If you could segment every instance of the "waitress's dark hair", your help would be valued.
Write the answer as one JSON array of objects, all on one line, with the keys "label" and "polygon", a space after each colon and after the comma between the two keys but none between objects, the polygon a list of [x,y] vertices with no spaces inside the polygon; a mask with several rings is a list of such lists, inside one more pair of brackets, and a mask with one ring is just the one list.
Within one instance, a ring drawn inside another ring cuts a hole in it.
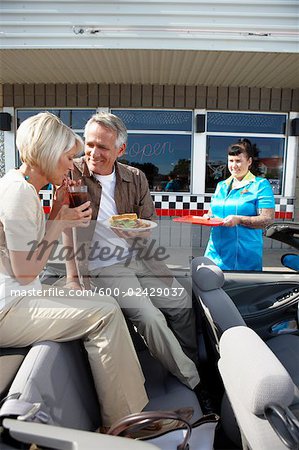
[{"label": "waitress's dark hair", "polygon": [[234,156],[238,155],[242,153],[248,158],[246,159],[252,158],[252,164],[250,168],[251,172],[256,175],[260,174],[260,172],[258,166],[258,159],[259,151],[256,145],[257,144],[252,144],[250,140],[246,138],[242,138],[244,139],[239,139],[236,143],[232,144],[228,147],[228,155],[233,156]]}]

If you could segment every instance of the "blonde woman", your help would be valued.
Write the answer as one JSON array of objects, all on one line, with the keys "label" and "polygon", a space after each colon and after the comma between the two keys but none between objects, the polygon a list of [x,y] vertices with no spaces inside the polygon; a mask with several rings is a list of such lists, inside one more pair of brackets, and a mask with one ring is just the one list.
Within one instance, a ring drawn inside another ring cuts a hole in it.
[{"label": "blonde woman", "polygon": [[[38,341],[49,340],[60,342],[69,341],[82,338],[87,351],[96,386],[104,427],[109,427],[113,422],[130,413],[140,412],[148,401],[144,386],[144,379],[121,311],[112,297],[70,297],[66,288],[62,297],[48,297],[46,286],[40,285],[39,276],[48,259],[52,248],[50,244],[59,238],[61,232],[70,227],[84,227],[91,219],[90,201],[71,209],[67,203],[66,180],[68,172],[73,169],[73,159],[83,147],[82,139],[51,113],[45,112],[36,115],[24,121],[17,131],[17,144],[23,163],[19,169],[9,171],[0,181],[0,346],[5,347],[11,346],[15,347],[28,346]],[[58,189],[49,219],[46,224],[38,193],[46,183],[63,186]],[[41,253],[34,243],[46,244]]]}]

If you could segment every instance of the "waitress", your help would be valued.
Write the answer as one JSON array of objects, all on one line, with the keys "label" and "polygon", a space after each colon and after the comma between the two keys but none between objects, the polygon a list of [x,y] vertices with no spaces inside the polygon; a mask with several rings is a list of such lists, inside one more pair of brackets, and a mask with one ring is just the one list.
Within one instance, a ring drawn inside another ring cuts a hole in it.
[{"label": "waitress", "polygon": [[223,270],[239,270],[258,271],[262,270],[263,236],[263,229],[273,221],[275,212],[275,201],[271,186],[268,180],[254,175],[250,170],[254,160],[254,150],[249,139],[242,139],[228,148],[228,169],[231,175],[228,179],[218,183],[216,190],[211,200],[211,206],[208,216],[225,219],[222,226],[212,228],[205,255],[215,262]]}]

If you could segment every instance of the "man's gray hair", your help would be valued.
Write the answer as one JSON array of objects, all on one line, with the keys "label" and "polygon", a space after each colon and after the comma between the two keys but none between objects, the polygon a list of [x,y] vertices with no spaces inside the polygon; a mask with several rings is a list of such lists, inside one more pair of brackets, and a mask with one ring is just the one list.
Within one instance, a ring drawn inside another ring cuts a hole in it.
[{"label": "man's gray hair", "polygon": [[116,132],[117,139],[115,144],[116,148],[120,148],[122,145],[127,143],[127,130],[123,122],[120,118],[113,114],[105,112],[100,112],[93,115],[88,121],[85,126],[84,135],[85,139],[88,132],[88,130],[91,124],[96,123],[100,125],[104,126]]}]

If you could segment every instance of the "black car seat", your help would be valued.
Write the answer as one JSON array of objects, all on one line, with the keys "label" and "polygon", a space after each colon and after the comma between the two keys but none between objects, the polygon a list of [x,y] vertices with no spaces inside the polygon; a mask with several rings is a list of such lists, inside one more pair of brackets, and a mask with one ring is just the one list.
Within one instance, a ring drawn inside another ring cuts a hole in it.
[{"label": "black car seat", "polygon": [[25,357],[29,351],[31,347],[24,347],[20,348],[0,348],[0,401],[1,402],[8,392],[10,386],[15,376]]},{"label": "black car seat", "polygon": [[[207,257],[197,257],[192,260],[192,274],[193,290],[198,299],[201,304],[211,330],[215,346],[218,350],[219,340],[224,331],[232,327],[239,326],[246,326],[246,324],[237,308],[227,293],[222,289],[224,282],[224,275],[221,269]],[[290,374],[295,384],[299,387],[299,336],[288,334],[286,335],[280,335],[273,337],[267,341],[267,344],[286,368]]]},{"label": "black car seat", "polygon": [[246,324],[237,308],[226,292],[222,289],[224,282],[224,275],[221,269],[216,265],[207,257],[199,257],[193,259],[191,268],[192,272],[192,288],[195,295],[201,306],[209,326],[208,331],[218,353],[219,341],[222,334],[225,330],[234,326],[245,326]]},{"label": "black car seat", "polygon": [[218,362],[219,370],[242,435],[243,448],[263,450],[281,450],[290,448],[295,450],[299,448],[299,393],[289,374],[263,340],[250,328],[242,326],[237,326],[226,330],[220,338],[220,358]]},{"label": "black car seat", "polygon": [[[45,341],[33,345],[25,358],[10,387],[8,397],[17,397],[22,401],[32,403],[40,403],[42,410],[48,418],[47,423],[77,429],[92,430],[99,426],[100,420],[100,413],[92,377],[85,351],[80,341],[60,343]],[[191,405],[194,409],[193,421],[203,416],[195,393],[180,382],[165,370],[161,364],[150,355],[147,349],[140,349],[138,353],[146,380],[146,387],[150,400],[146,410],[152,410],[163,409],[167,410]]]},{"label": "black car seat", "polygon": [[[230,297],[223,289],[224,279],[224,275],[221,269],[207,257],[197,257],[192,260],[191,273],[192,271],[192,285],[193,291],[199,302],[205,317],[210,340],[212,343],[212,347],[216,361],[219,357],[219,342],[224,332],[229,329],[235,327],[246,327],[246,324],[240,313]],[[279,335],[269,339],[266,343],[289,373],[295,385],[299,388],[299,335]],[[227,435],[236,445],[240,445],[240,436],[231,406],[226,394],[223,395],[221,407],[221,421],[223,429]]]},{"label": "black car seat", "polygon": [[[17,399],[16,405],[25,405],[40,404],[40,410],[37,419],[53,426],[72,428],[78,430],[93,430],[100,425],[100,412],[91,372],[85,350],[81,341],[60,343],[45,341],[31,345],[31,349],[4,349],[3,352],[21,354],[23,359],[17,359],[3,390],[6,394],[9,386],[8,397],[1,409],[1,413],[10,415],[10,406],[15,407],[13,401]],[[150,400],[145,410],[171,410],[187,406],[192,406],[194,410],[192,421],[196,421],[203,416],[196,394],[173,376],[155,359],[151,356],[141,337],[137,333],[129,323],[129,328],[145,378],[145,386]],[[58,282],[63,274],[53,273],[49,284]],[[212,444],[215,432],[214,428],[209,431],[208,441]],[[43,281],[49,283],[49,273]]]}]

